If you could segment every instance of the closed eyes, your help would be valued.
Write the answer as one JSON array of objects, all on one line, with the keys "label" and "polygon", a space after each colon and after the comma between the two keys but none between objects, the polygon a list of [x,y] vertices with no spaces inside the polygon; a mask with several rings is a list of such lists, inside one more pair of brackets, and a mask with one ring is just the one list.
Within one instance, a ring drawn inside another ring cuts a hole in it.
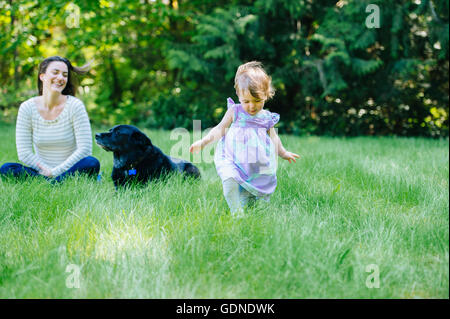
[{"label": "closed eyes", "polygon": [[[59,71],[55,70],[54,69],[53,74],[57,75],[55,74],[58,74],[58,72]],[[64,71],[63,76],[67,77],[68,75],[69,74],[65,72]]]}]

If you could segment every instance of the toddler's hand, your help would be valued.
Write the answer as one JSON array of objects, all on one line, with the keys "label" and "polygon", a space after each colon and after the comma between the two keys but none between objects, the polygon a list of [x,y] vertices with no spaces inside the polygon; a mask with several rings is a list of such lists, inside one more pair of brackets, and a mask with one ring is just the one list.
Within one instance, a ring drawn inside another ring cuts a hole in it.
[{"label": "toddler's hand", "polygon": [[197,153],[203,148],[202,143],[202,141],[200,140],[195,142],[190,146],[190,149],[188,150],[192,153]]},{"label": "toddler's hand", "polygon": [[289,163],[291,163],[291,159],[295,164],[296,162],[295,158],[299,158],[301,157],[297,154],[287,151],[281,156],[284,159],[289,161]]}]

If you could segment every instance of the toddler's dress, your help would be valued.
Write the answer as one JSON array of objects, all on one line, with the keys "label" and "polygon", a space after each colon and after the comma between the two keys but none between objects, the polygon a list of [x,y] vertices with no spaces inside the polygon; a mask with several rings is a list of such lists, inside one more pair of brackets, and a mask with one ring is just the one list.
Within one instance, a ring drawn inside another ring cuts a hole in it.
[{"label": "toddler's dress", "polygon": [[277,169],[277,152],[268,132],[279,120],[279,114],[270,112],[263,109],[254,116],[251,115],[244,110],[241,104],[235,104],[231,98],[228,98],[227,103],[228,108],[233,108],[233,122],[229,129],[218,143],[215,151],[214,160],[218,174],[223,182],[232,177],[237,183],[251,194],[257,198],[266,198],[275,191],[277,183],[276,171]]}]

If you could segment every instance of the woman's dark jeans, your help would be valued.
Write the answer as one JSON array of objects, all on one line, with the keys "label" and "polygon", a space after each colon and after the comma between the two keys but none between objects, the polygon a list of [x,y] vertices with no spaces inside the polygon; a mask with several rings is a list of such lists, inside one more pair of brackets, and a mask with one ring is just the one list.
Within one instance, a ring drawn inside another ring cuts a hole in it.
[{"label": "woman's dark jeans", "polygon": [[[85,174],[97,177],[100,169],[100,163],[95,157],[89,156],[82,159],[73,166],[68,170],[60,175],[52,179],[57,182],[61,181],[66,177],[72,175],[76,173]],[[39,172],[32,168],[23,165],[18,163],[6,163],[0,167],[0,175],[7,175],[15,177],[15,178],[26,177],[42,176]]]}]

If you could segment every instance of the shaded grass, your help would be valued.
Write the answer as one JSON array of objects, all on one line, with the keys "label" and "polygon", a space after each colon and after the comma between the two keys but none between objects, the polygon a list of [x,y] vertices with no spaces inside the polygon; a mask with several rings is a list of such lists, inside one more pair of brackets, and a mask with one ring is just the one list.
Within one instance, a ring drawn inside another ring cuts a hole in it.
[{"label": "shaded grass", "polygon": [[[167,181],[115,192],[111,179],[112,155],[94,145],[94,154],[102,163],[103,179],[101,183],[82,177],[71,178],[61,185],[53,186],[38,178],[19,182],[0,179],[0,297],[7,298],[449,298],[449,266],[449,163],[448,140],[431,140],[416,138],[329,138],[280,136],[286,148],[304,156],[296,165],[279,161],[278,186],[269,203],[260,203],[248,210],[245,219],[233,219],[228,212],[214,164],[200,162],[202,181],[184,181],[177,176],[171,176]],[[0,126],[0,163],[16,160],[13,126]],[[167,154],[176,142],[169,139],[170,131],[146,131],[154,143]],[[81,285],[79,289],[66,288],[66,268],[69,263],[81,266]],[[365,284],[368,274],[365,269],[368,264],[377,264],[380,270],[380,289],[368,289]]]}]

